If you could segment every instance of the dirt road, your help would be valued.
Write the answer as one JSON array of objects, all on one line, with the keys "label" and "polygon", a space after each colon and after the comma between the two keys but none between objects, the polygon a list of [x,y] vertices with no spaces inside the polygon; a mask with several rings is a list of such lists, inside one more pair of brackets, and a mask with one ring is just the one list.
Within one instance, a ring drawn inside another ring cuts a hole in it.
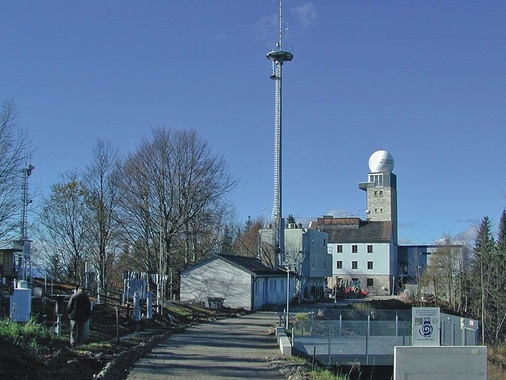
[{"label": "dirt road", "polygon": [[130,370],[127,380],[142,380],[175,378],[180,379],[281,379],[285,378],[275,369],[270,367],[267,358],[280,354],[275,335],[268,335],[268,329],[276,323],[277,318],[274,312],[255,312],[257,313],[202,324],[188,329],[185,333],[174,335],[167,339],[144,358],[138,361]]}]

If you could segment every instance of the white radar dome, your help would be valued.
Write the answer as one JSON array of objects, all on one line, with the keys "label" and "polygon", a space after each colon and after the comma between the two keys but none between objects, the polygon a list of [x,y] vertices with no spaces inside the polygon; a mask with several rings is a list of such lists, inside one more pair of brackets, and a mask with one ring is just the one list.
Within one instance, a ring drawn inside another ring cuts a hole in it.
[{"label": "white radar dome", "polygon": [[385,150],[378,150],[371,155],[369,159],[369,168],[372,173],[381,173],[392,172],[394,167],[394,161],[393,157],[390,153]]}]

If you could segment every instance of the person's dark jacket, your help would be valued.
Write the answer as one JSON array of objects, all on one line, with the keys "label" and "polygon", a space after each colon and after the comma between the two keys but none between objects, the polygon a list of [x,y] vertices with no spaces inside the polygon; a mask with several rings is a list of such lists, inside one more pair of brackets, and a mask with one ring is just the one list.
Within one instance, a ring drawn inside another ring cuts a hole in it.
[{"label": "person's dark jacket", "polygon": [[78,291],[71,296],[67,308],[69,318],[70,319],[78,321],[86,321],[90,318],[91,307],[89,298],[83,291]]}]

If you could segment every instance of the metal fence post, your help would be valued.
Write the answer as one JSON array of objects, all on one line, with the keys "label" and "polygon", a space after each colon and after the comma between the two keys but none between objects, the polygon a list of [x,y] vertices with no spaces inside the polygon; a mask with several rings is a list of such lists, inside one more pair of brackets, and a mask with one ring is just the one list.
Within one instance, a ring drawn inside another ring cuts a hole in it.
[{"label": "metal fence post", "polygon": [[370,313],[367,318],[367,323],[366,340],[366,364],[369,365],[369,359],[368,346],[370,330]]},{"label": "metal fence post", "polygon": [[328,364],[330,367],[331,363],[331,322],[329,322],[328,325]]}]

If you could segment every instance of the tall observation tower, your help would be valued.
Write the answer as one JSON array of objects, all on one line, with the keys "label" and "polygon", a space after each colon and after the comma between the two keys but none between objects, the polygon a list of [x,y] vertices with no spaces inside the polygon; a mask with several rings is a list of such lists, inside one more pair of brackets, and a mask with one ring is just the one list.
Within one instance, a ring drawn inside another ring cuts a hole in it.
[{"label": "tall observation tower", "polygon": [[283,45],[282,38],[284,31],[282,27],[282,0],[279,0],[278,25],[278,40],[269,50],[266,56],[272,63],[272,73],[270,77],[275,83],[275,134],[274,157],[274,201],[272,214],[275,239],[276,258],[278,266],[284,264],[284,222],[282,216],[282,183],[282,88],[282,69],[284,62],[288,62],[293,59],[293,55],[290,51],[289,45]]}]

